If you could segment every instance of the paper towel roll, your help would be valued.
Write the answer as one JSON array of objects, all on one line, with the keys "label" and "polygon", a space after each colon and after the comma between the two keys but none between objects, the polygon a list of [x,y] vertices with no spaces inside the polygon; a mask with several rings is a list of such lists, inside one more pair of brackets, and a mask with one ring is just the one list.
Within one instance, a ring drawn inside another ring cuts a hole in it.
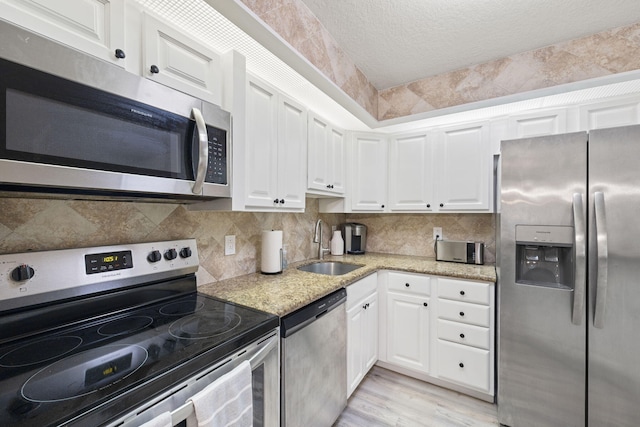
[{"label": "paper towel roll", "polygon": [[261,272],[267,274],[274,274],[282,272],[282,248],[283,234],[282,230],[262,231],[262,247],[261,268]]}]

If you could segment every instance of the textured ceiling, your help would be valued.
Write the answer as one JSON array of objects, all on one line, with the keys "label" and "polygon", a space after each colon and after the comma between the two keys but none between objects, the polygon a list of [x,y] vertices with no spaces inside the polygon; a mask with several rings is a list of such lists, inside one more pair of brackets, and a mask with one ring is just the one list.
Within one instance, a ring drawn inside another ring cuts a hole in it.
[{"label": "textured ceiling", "polygon": [[302,0],[333,36],[338,44],[355,63],[377,89],[384,89],[435,75],[569,40],[640,21],[640,0],[394,0]]}]

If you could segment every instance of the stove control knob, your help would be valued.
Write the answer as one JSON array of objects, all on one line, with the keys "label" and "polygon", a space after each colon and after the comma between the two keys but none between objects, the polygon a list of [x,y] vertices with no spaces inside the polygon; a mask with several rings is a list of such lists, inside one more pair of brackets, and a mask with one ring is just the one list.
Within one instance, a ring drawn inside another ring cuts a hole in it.
[{"label": "stove control knob", "polygon": [[172,249],[167,250],[164,254],[165,259],[170,261],[171,260],[175,259],[177,256],[177,252],[175,249],[171,248]]},{"label": "stove control knob", "polygon": [[191,257],[192,253],[192,251],[189,247],[185,247],[180,250],[179,254],[181,258],[187,258]]},{"label": "stove control knob", "polygon": [[34,270],[30,265],[23,264],[13,269],[11,273],[11,278],[15,281],[20,282],[25,281],[30,279],[35,275]]},{"label": "stove control knob", "polygon": [[155,263],[161,260],[162,257],[160,251],[156,250],[154,250],[148,254],[147,259],[150,263]]}]

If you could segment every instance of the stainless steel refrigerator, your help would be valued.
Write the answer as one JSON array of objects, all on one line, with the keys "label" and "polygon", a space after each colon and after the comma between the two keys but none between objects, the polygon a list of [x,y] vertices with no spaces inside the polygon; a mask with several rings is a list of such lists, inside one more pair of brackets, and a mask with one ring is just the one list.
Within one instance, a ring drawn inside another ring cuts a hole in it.
[{"label": "stainless steel refrigerator", "polygon": [[503,141],[501,151],[501,203],[498,218],[499,241],[498,290],[499,305],[498,348],[498,417],[500,423],[511,427],[544,426],[634,427],[640,425],[640,125],[553,136]]}]

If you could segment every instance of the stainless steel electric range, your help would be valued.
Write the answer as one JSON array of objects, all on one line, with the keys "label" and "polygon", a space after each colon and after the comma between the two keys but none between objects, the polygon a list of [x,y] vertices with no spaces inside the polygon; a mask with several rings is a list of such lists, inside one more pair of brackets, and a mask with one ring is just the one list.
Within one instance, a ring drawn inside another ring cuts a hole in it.
[{"label": "stainless steel electric range", "polygon": [[278,425],[278,320],[276,316],[206,296],[197,292],[195,272],[199,268],[195,239],[175,241],[0,255],[0,424],[16,426],[81,425],[138,425],[152,418],[160,411],[172,411],[175,425],[183,425],[189,411],[187,399],[246,358],[252,363],[254,394],[254,425]]}]

